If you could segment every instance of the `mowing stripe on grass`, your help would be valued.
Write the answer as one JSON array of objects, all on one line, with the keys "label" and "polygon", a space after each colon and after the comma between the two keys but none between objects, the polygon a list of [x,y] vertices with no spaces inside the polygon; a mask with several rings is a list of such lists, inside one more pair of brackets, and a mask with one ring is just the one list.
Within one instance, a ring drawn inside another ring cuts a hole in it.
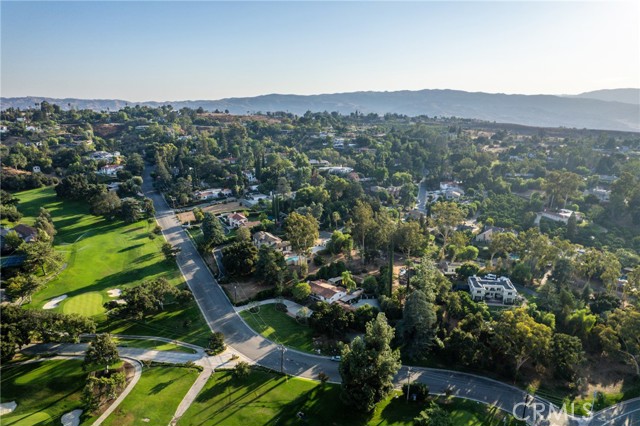
[{"label": "mowing stripe on grass", "polygon": [[86,316],[93,316],[103,313],[104,309],[102,305],[103,301],[103,296],[98,292],[88,292],[68,299],[62,306],[62,311],[66,314],[74,313]]}]

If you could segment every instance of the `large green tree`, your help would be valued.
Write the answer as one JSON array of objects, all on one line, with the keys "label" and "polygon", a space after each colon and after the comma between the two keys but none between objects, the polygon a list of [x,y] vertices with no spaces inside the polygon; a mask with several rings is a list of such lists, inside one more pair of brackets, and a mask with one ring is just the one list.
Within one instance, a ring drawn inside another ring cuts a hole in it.
[{"label": "large green tree", "polygon": [[282,253],[270,247],[263,245],[258,252],[255,275],[259,280],[268,285],[272,285],[281,286],[284,282],[286,270],[286,262]]},{"label": "large green tree", "polygon": [[364,337],[357,336],[349,345],[345,345],[342,352],[342,359],[339,368],[342,379],[342,398],[357,410],[367,412],[371,411],[377,403],[389,395],[393,388],[393,379],[400,367],[400,355],[398,350],[392,350],[390,344],[394,336],[394,329],[388,325],[385,315],[380,312],[375,320],[368,323]]},{"label": "large green tree", "polygon": [[317,220],[310,214],[302,215],[295,212],[291,212],[286,219],[284,226],[286,238],[291,242],[291,246],[293,251],[300,254],[308,255],[310,250],[314,245],[319,235],[319,225]]},{"label": "large green tree", "polygon": [[553,332],[551,328],[546,325],[536,322],[527,312],[526,308],[516,308],[516,309],[504,311],[501,316],[496,322],[494,327],[495,331],[494,342],[496,349],[505,356],[505,360],[513,367],[516,376],[524,364],[529,361],[544,362],[551,348]]},{"label": "large green tree", "polygon": [[245,276],[253,274],[255,270],[258,257],[258,249],[249,241],[243,241],[227,246],[222,249],[222,263],[227,272],[231,275]]},{"label": "large green tree", "polygon": [[402,321],[399,326],[403,343],[403,353],[411,359],[418,360],[423,359],[429,352],[431,348],[437,340],[436,336],[437,328],[436,324],[437,318],[435,306],[427,300],[424,292],[420,290],[413,290],[407,298],[404,308]]},{"label": "large green tree", "polygon": [[218,218],[213,214],[208,212],[204,214],[204,218],[201,226],[204,242],[207,247],[211,247],[219,245],[223,243],[225,239],[224,231],[220,222]]},{"label": "large green tree", "polygon": [[43,274],[46,274],[48,268],[56,267],[62,262],[62,256],[54,250],[51,237],[43,230],[39,230],[37,239],[30,243],[26,243],[22,244],[20,249],[26,256],[25,265],[32,270],[40,266]]},{"label": "large green tree", "polygon": [[450,235],[454,232],[456,227],[464,220],[466,213],[456,202],[438,202],[433,205],[431,209],[431,213],[436,230],[443,240],[443,245],[440,254],[440,258],[444,258],[445,249],[447,245]]},{"label": "large green tree", "polygon": [[96,337],[89,345],[86,351],[84,361],[84,366],[89,366],[96,365],[105,366],[105,371],[108,371],[110,365],[120,360],[118,351],[115,343],[112,339],[110,334],[97,334]]}]

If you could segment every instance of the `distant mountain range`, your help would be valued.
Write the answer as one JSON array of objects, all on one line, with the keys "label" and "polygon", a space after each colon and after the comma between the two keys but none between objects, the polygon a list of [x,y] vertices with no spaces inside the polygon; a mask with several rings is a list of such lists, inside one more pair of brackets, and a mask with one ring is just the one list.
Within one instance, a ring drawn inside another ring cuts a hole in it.
[{"label": "distant mountain range", "polygon": [[177,109],[184,107],[195,108],[201,107],[208,111],[227,110],[233,114],[275,111],[285,111],[300,115],[308,111],[336,111],[346,114],[357,111],[364,113],[395,113],[413,116],[419,115],[457,117],[544,127],[561,127],[629,131],[640,132],[640,89],[612,89],[565,96],[545,95],[513,95],[451,90],[435,90],[376,92],[359,92],[315,95],[292,95],[272,94],[254,97],[162,102],[133,102],[109,99],[60,99],[37,97],[1,98],[1,109],[12,107],[24,109],[44,100],[68,108],[115,111],[128,105],[138,105],[157,106],[170,104]]}]

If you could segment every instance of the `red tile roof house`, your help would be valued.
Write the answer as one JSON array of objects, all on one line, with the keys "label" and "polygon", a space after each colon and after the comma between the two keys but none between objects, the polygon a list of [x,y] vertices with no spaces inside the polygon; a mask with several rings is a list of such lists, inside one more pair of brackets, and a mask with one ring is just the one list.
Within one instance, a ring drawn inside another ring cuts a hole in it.
[{"label": "red tile roof house", "polygon": [[248,220],[243,214],[239,213],[233,213],[227,217],[228,222],[230,227],[234,228],[238,228],[243,225],[247,223]]},{"label": "red tile roof house", "polygon": [[330,304],[336,302],[347,295],[346,289],[335,286],[324,280],[317,280],[313,281],[310,281],[309,284],[311,288],[311,292],[312,296],[318,300],[326,302]]}]

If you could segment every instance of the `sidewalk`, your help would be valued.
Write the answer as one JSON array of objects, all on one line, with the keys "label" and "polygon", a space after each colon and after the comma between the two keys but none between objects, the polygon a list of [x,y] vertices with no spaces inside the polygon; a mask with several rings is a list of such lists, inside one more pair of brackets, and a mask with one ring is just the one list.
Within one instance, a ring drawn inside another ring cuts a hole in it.
[{"label": "sidewalk", "polygon": [[[280,300],[278,299],[269,299],[260,301],[251,303],[241,306],[233,307],[238,313],[249,309],[253,307],[258,306],[270,304],[282,303],[286,305],[288,314],[295,317],[303,306],[295,302],[285,299]],[[308,313],[307,316],[309,316],[314,312],[308,308],[307,309]]]}]

